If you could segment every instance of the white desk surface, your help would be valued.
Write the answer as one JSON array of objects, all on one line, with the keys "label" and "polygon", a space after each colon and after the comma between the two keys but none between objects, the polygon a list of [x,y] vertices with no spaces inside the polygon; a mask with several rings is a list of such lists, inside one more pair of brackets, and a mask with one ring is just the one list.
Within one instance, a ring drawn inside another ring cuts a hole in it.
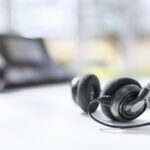
[{"label": "white desk surface", "polygon": [[[0,94],[0,150],[104,150],[109,150],[113,149],[118,150],[127,150],[131,149],[142,150],[150,150],[150,127],[146,127],[135,129],[121,130],[117,129],[111,129],[98,124],[85,115],[73,102],[71,97],[70,90],[70,86],[64,84],[62,85],[52,85],[40,87],[30,88],[13,91],[8,92]],[[138,119],[143,122],[143,118],[144,119],[150,120],[150,111],[148,111]]]}]

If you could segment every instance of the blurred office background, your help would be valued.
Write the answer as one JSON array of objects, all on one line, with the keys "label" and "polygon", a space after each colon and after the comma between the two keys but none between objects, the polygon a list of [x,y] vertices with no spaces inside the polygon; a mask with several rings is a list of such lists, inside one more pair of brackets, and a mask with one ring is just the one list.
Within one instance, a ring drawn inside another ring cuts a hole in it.
[{"label": "blurred office background", "polygon": [[[41,38],[45,46],[47,52],[50,58],[55,64],[60,66],[70,72],[77,74],[94,73],[103,78],[124,75],[138,76],[143,77],[150,75],[150,21],[149,17],[150,13],[150,0],[121,0],[123,1],[117,0],[0,0],[0,32],[2,36],[8,35],[22,37],[29,39]],[[30,53],[32,56],[33,50],[27,50],[26,53]]]}]

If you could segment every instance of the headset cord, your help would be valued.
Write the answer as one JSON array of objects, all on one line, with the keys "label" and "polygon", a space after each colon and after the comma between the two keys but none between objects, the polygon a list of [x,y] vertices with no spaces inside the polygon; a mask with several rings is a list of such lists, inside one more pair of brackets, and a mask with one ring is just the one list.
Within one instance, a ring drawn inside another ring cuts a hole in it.
[{"label": "headset cord", "polygon": [[90,110],[92,109],[90,109],[92,105],[92,104],[96,103],[100,103],[100,100],[96,99],[92,101],[88,104],[87,110],[88,114],[92,119],[98,123],[99,123],[105,126],[113,128],[118,128],[123,129],[134,128],[146,126],[150,125],[150,122],[142,123],[143,124],[131,125],[127,125],[123,126],[119,125],[114,125],[107,123],[104,122],[99,120],[93,116],[91,111]]}]

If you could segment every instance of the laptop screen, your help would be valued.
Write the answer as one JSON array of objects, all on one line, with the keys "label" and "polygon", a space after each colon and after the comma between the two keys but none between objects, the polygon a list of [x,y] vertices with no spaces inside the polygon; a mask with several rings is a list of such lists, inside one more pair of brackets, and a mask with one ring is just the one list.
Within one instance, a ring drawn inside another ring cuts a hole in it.
[{"label": "laptop screen", "polygon": [[42,41],[41,39],[30,39],[18,37],[4,37],[3,42],[5,48],[5,52],[4,52],[6,56],[9,60],[10,62],[14,63],[23,64],[27,64],[38,65],[44,63],[47,58],[48,60],[48,57]]}]

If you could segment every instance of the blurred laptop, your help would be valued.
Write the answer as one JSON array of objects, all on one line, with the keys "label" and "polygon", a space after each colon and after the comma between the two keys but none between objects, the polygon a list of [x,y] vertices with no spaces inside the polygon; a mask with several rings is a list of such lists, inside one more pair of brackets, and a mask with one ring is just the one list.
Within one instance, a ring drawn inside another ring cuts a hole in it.
[{"label": "blurred laptop", "polygon": [[43,42],[41,38],[30,39],[22,37],[16,36],[1,36],[0,39],[0,53],[2,58],[0,60],[4,59],[3,60],[3,64],[0,70],[1,73],[0,78],[0,83],[2,87],[1,89],[5,88],[9,88],[22,86],[26,86],[42,84],[51,83],[57,83],[70,81],[73,77],[73,75],[67,71],[66,71],[62,68],[57,66],[49,57]]}]

